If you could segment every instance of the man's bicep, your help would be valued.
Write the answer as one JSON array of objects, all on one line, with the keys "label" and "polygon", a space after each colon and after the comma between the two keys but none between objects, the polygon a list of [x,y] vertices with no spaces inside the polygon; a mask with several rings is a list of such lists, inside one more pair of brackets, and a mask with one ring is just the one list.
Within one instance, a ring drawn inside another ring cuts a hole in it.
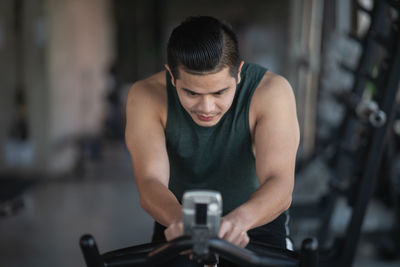
[{"label": "man's bicep", "polygon": [[127,111],[127,120],[125,137],[127,146],[131,156],[135,178],[139,184],[143,178],[149,177],[158,179],[167,186],[169,177],[169,163],[166,148],[164,130],[162,124],[155,111],[154,103],[141,94],[136,94],[133,92],[128,96]]},{"label": "man's bicep", "polygon": [[261,182],[269,177],[278,175],[281,176],[293,176],[297,151],[299,143],[299,129],[296,111],[296,106],[294,96],[290,85],[281,84],[281,87],[276,88],[275,91],[266,95],[264,108],[260,110],[261,114],[256,125],[255,136],[256,158],[256,167],[258,176]]}]

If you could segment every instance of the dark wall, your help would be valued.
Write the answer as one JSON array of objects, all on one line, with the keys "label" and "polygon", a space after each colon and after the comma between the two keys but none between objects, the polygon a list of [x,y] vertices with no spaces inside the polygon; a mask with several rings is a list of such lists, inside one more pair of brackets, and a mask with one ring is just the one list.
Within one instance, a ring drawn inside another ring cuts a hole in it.
[{"label": "dark wall", "polygon": [[232,25],[239,37],[240,49],[244,60],[259,63],[277,72],[285,74],[285,64],[287,55],[289,24],[289,1],[268,1],[256,0],[240,1],[236,0],[226,1],[201,0],[195,1],[174,0],[168,1],[157,0],[145,1],[138,1],[121,0],[113,1],[116,27],[117,49],[117,65],[122,78],[126,83],[142,78],[162,69],[166,61],[165,49],[168,37],[174,27],[187,17],[195,15],[211,15],[223,20]]}]

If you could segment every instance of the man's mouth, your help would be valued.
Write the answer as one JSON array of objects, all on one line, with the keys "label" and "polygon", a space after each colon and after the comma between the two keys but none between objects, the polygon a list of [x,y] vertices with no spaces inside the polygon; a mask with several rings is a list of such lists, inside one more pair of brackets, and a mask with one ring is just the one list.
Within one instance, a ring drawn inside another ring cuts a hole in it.
[{"label": "man's mouth", "polygon": [[199,120],[207,122],[213,120],[214,116],[215,118],[214,114],[213,116],[206,116],[198,114],[196,114]]}]

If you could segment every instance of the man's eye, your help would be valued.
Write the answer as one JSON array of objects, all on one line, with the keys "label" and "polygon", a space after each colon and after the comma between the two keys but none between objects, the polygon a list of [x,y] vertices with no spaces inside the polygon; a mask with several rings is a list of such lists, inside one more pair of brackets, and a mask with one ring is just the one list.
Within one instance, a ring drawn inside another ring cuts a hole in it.
[{"label": "man's eye", "polygon": [[188,92],[186,93],[192,96],[194,96],[198,94],[190,91],[186,91]]}]

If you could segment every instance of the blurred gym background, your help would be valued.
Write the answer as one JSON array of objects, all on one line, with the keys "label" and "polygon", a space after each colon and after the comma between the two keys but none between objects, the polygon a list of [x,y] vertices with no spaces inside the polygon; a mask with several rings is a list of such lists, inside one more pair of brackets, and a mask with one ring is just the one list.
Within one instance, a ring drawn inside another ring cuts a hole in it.
[{"label": "blurred gym background", "polygon": [[194,1],[172,0],[0,0],[0,266],[85,266],[78,244],[81,234],[90,233],[95,236],[101,252],[128,246],[149,242],[152,231],[152,219],[140,209],[130,159],[124,143],[125,98],[132,83],[161,70],[166,60],[165,50],[167,39],[174,26],[189,15],[212,15],[230,23],[238,35],[243,60],[260,64],[286,77],[295,91],[302,138],[298,158],[291,227],[296,248],[305,236],[318,236],[326,261],[341,266],[399,266],[400,238],[400,159],[399,65],[399,0],[284,0],[276,1],[250,0],[244,1],[200,0]]}]

